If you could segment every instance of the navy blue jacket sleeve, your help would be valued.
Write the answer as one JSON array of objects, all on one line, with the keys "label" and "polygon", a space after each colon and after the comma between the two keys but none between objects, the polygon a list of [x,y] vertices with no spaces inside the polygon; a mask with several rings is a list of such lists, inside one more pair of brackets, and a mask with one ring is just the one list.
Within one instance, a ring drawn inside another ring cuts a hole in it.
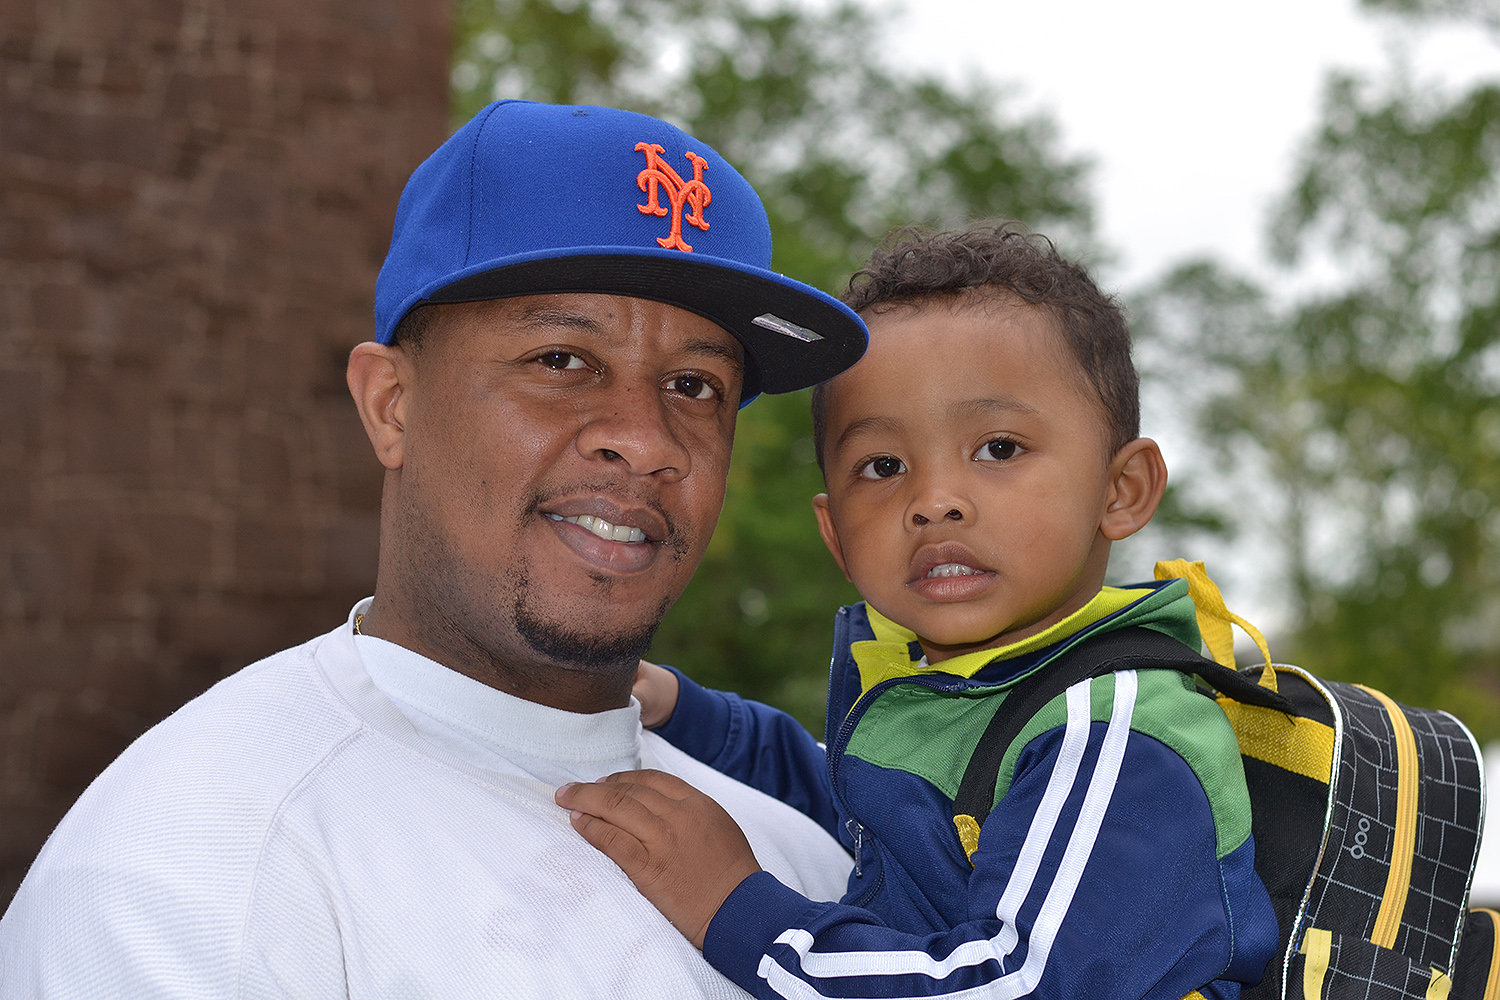
[{"label": "navy blue jacket sleeve", "polygon": [[1196,989],[1213,998],[1235,1000],[1241,983],[1256,983],[1276,947],[1276,925],[1267,896],[1252,872],[1252,842],[1219,859],[1211,806],[1201,784],[1181,756],[1151,737],[1084,716],[1034,738],[1022,752],[1010,789],[984,823],[967,888],[966,921],[946,931],[913,935],[888,926],[871,910],[805,899],[762,871],[743,882],[725,901],[708,928],[703,952],[710,963],[749,992],[763,998],[963,996],[969,998],[1073,1000],[1177,1000]]},{"label": "navy blue jacket sleeve", "polygon": [[673,745],[706,764],[803,812],[835,836],[840,836],[826,757],[822,746],[793,717],[769,706],[697,684],[675,668],[669,667],[679,678],[679,696],[676,708],[666,723],[654,730]]}]

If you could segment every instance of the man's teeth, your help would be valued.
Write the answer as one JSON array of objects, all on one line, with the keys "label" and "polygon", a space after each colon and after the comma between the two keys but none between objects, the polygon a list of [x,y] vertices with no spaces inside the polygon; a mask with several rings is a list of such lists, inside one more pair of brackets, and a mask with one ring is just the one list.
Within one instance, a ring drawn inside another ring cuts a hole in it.
[{"label": "man's teeth", "polygon": [[960,563],[945,563],[934,567],[926,573],[926,578],[938,578],[978,575],[981,571]]},{"label": "man's teeth", "polygon": [[616,525],[601,518],[590,515],[584,515],[565,517],[548,513],[548,517],[556,521],[564,521],[584,527],[602,539],[621,542],[646,542],[646,534],[638,528],[622,525]]}]

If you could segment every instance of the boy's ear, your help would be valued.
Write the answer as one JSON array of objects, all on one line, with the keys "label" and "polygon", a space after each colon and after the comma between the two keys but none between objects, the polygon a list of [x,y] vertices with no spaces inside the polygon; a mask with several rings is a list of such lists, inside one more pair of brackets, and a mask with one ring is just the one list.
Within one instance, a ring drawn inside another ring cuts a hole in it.
[{"label": "boy's ear", "polygon": [[356,346],[351,354],[346,371],[346,381],[377,458],[386,469],[394,471],[403,466],[405,425],[414,370],[405,352],[398,347],[366,342]]},{"label": "boy's ear", "polygon": [[1100,530],[1110,541],[1119,541],[1133,534],[1146,525],[1154,514],[1163,496],[1167,481],[1167,470],[1158,445],[1150,438],[1137,438],[1121,448],[1110,462],[1108,491]]},{"label": "boy's ear", "polygon": [[831,513],[828,495],[821,492],[813,498],[812,503],[821,537],[845,577],[849,579],[847,566]]}]

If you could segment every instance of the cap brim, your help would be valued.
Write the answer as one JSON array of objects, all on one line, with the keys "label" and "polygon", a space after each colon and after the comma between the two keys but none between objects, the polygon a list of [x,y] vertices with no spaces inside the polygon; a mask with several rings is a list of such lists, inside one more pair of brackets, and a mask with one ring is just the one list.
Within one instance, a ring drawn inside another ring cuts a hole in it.
[{"label": "cap brim", "polygon": [[743,400],[762,392],[779,393],[809,387],[841,373],[861,357],[867,345],[867,331],[858,316],[836,299],[793,279],[718,258],[689,256],[674,249],[659,256],[637,248],[600,248],[596,251],[489,264],[420,297],[421,302],[448,303],[547,293],[591,292],[629,295],[679,306],[715,322],[739,339],[747,353]]}]

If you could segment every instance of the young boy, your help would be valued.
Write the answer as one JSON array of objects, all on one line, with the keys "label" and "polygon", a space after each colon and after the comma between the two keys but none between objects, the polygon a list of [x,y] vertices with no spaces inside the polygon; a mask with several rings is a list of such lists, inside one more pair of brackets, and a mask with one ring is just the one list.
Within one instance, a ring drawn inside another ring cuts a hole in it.
[{"label": "young boy", "polygon": [[1118,588],[1103,587],[1111,544],[1136,532],[1154,515],[1167,471],[1155,442],[1138,436],[1138,384],[1122,313],[1079,266],[1061,258],[1046,240],[1010,226],[907,238],[877,254],[844,298],[870,325],[870,350],[851,370],[814,391],[815,440],[828,491],[813,500],[820,532],[832,555],[866,600],[837,615],[825,752],[785,715],[645,664],[638,685],[645,723],[702,760],[799,807],[842,837],[855,863],[841,903],[810,901],[761,872],[738,830],[710,799],[667,775],[639,771],[558,791],[580,834],[611,857],[721,972],[757,997],[1074,997],[1094,1000],[1232,998],[1259,979],[1278,942],[1274,914],[1254,867],[1248,799],[1234,733],[1218,707],[1175,670],[1128,670],[1077,684],[1039,710],[1011,745],[1000,770],[993,812],[976,831],[955,824],[953,798],[981,734],[1015,685],[1079,642],[1132,625],[1166,634],[1196,651],[1201,643],[1185,580]]}]

